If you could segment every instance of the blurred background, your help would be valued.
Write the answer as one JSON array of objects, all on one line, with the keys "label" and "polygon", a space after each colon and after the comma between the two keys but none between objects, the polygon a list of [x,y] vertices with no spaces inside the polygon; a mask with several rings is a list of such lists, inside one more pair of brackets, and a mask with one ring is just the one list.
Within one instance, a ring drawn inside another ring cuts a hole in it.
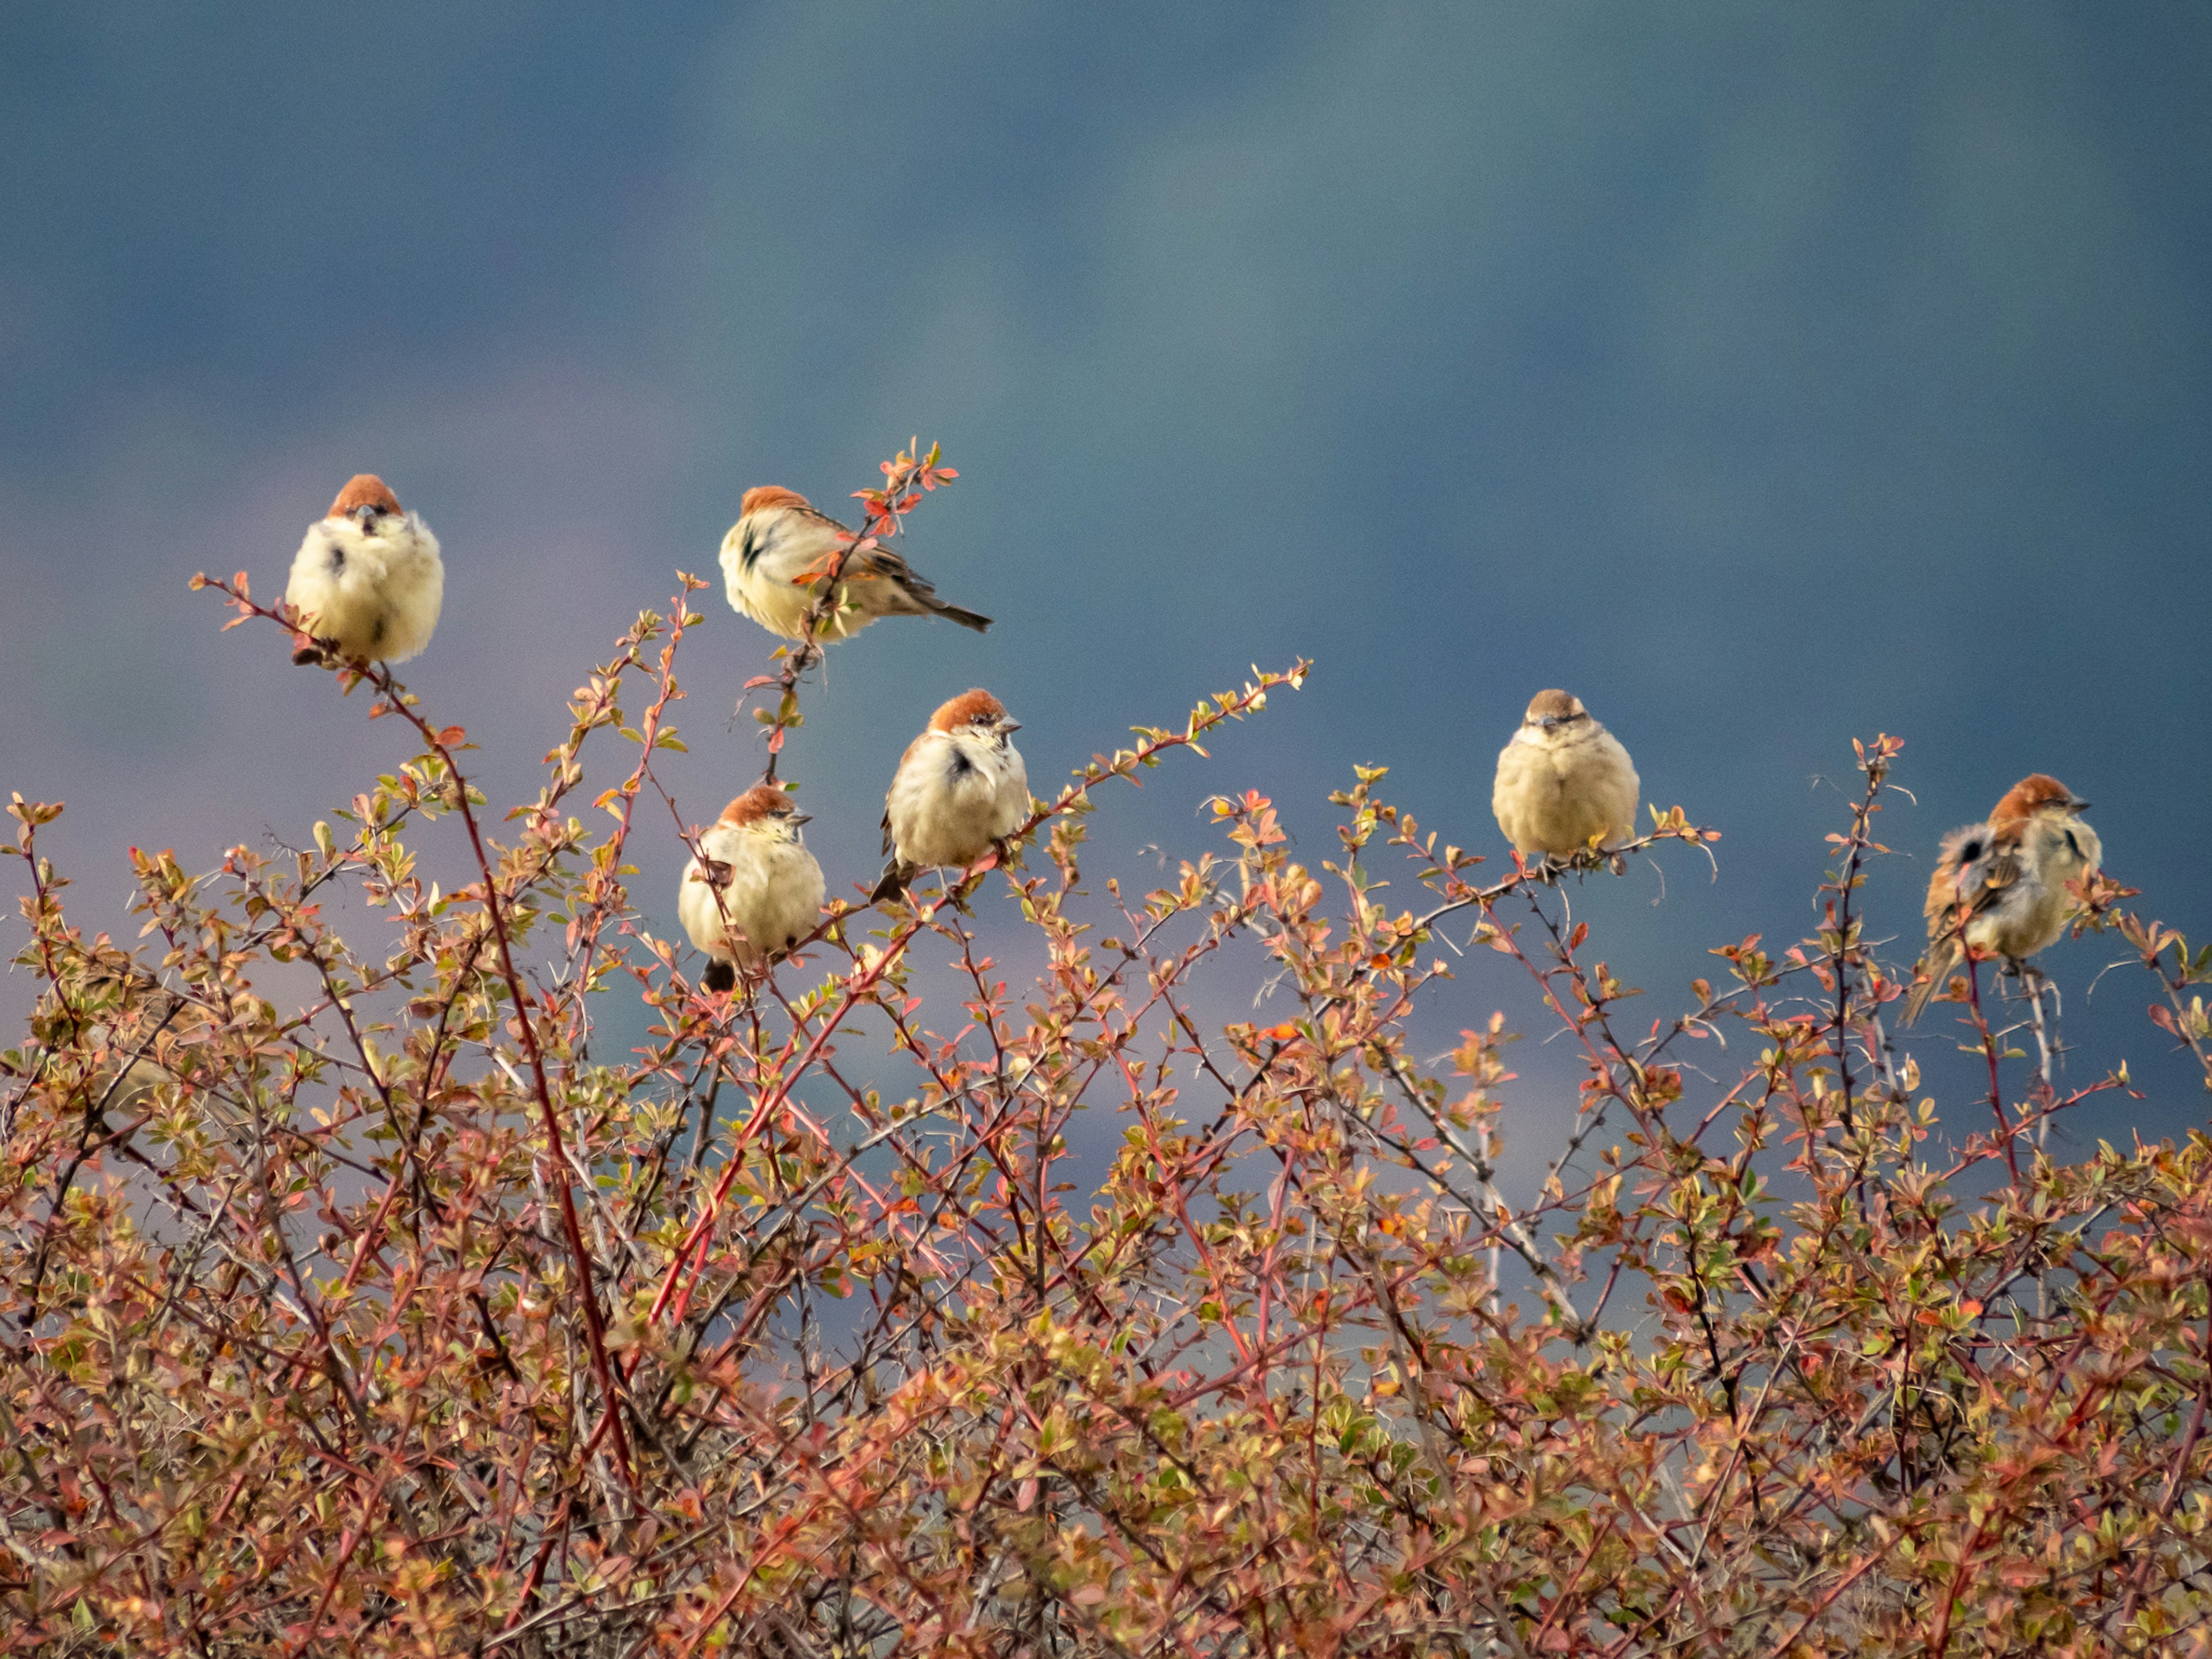
[{"label": "blurred background", "polygon": [[[914,519],[908,553],[947,598],[999,618],[990,635],[894,621],[836,650],[789,756],[834,891],[874,873],[882,787],[934,703],[983,684],[1021,718],[1034,787],[1262,665],[1316,659],[1307,690],[1100,805],[1093,869],[1131,880],[1219,842],[1197,808],[1213,790],[1262,789],[1316,861],[1335,848],[1326,793],[1368,762],[1426,828],[1494,854],[1493,758],[1535,690],[1571,689],[1632,749],[1650,799],[1723,829],[1719,882],[1684,848],[1573,894],[1606,954],[1670,1013],[1717,943],[1801,938],[1854,781],[1850,739],[1888,730],[1908,739],[1868,906],[1909,963],[1934,843],[2034,769],[2093,799],[2109,863],[2149,913],[2212,937],[2202,827],[2211,816],[2212,12],[2198,5],[1595,6],[487,5],[440,1],[360,12],[54,4],[0,15],[0,787],[70,805],[46,837],[80,921],[128,937],[126,846],[168,847],[203,870],[239,841],[273,851],[410,751],[262,626],[233,631],[190,576],[244,568],[273,599],[303,530],[353,471],[380,471],[442,537],[449,577],[441,633],[404,676],[439,720],[467,726],[495,805],[529,799],[569,691],[680,568],[710,575],[668,775],[688,818],[706,821],[758,770],[758,741],[727,714],[772,641],[723,607],[714,552],[747,485],[775,481],[835,508],[911,435],[942,441],[961,481]],[[2174,1135],[2203,1120],[2203,1094],[2141,1017],[2146,990],[2105,937],[2055,948],[2077,1080],[2124,1056],[2148,1096],[2084,1110],[2072,1138]],[[1436,1045],[1528,994],[1498,957],[1471,963],[1433,1015]],[[640,902],[670,932],[682,851],[661,813],[640,848]],[[1571,1055],[1524,1053],[1528,1156],[1547,1151]],[[1913,1046],[1942,1074],[1952,1039],[1936,1018]]]}]

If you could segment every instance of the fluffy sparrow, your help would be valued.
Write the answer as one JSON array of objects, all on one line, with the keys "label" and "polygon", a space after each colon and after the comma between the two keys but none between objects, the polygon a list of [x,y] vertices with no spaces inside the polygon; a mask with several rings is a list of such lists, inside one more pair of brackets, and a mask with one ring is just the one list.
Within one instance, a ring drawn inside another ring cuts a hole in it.
[{"label": "fluffy sparrow", "polygon": [[1954,830],[1943,838],[1923,907],[1929,945],[1918,977],[1906,1000],[1902,1024],[1911,1026],[1961,962],[1967,946],[2021,963],[2059,939],[2076,903],[2066,886],[2100,867],[2102,845],[2095,831],[2077,815],[2089,806],[2056,780],[2039,773],[2024,779],[2002,798],[1989,822]]},{"label": "fluffy sparrow", "polygon": [[1638,777],[1626,748],[1589,714],[1578,699],[1560,690],[1540,692],[1528,705],[1523,721],[1499,757],[1493,793],[1493,812],[1510,842],[1522,852],[1565,858],[1583,850],[1597,836],[1601,845],[1634,838],[1640,796]]},{"label": "fluffy sparrow", "polygon": [[890,858],[871,899],[881,902],[901,892],[915,873],[924,867],[967,867],[1021,827],[1031,810],[1024,763],[1009,738],[1018,727],[995,697],[978,688],[951,699],[936,710],[925,731],[906,750],[887,794],[883,848]]},{"label": "fluffy sparrow", "polygon": [[818,625],[821,638],[846,638],[884,616],[938,615],[980,632],[990,627],[991,618],[936,599],[933,586],[894,551],[878,545],[854,554],[848,531],[794,491],[763,485],[745,492],[739,518],[726,535],[719,556],[730,606],[782,638],[801,640],[805,619],[822,593],[823,580],[802,581],[841,547],[848,549],[839,577],[840,603]]},{"label": "fluffy sparrow", "polygon": [[678,915],[694,945],[713,958],[702,979],[707,989],[723,992],[734,988],[736,964],[755,969],[783,954],[817,926],[826,890],[823,872],[799,834],[809,816],[797,811],[790,796],[778,786],[763,783],[732,800],[700,840],[701,854],[690,861],[680,887]]},{"label": "fluffy sparrow", "polygon": [[414,657],[427,646],[439,617],[444,576],[438,541],[417,514],[404,511],[392,490],[374,475],[357,475],[340,492],[325,519],[309,528],[293,563],[285,599],[316,645],[295,651],[294,661],[304,664],[335,658],[398,663]]}]

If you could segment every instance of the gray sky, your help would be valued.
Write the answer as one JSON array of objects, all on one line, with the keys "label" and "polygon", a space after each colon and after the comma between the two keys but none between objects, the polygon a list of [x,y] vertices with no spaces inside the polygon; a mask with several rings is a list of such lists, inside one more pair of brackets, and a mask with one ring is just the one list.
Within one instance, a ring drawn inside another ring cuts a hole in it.
[{"label": "gray sky", "polygon": [[[1389,763],[1393,793],[1449,838],[1491,851],[1493,757],[1534,690],[1573,689],[1631,745],[1650,799],[1724,830],[1717,887],[1689,860],[1577,899],[1668,1009],[1719,941],[1805,930],[1855,733],[1908,738],[1888,864],[1869,895],[1881,932],[1910,933],[1935,840],[2035,769],[2094,799],[2110,863],[2155,915],[2210,935],[2207,529],[2212,529],[2212,13],[2197,5],[1619,6],[478,6],[439,2],[350,15],[282,6],[12,8],[0,21],[0,787],[70,804],[49,838],[88,922],[120,926],[127,844],[174,845],[190,867],[269,832],[297,844],[317,815],[403,757],[398,736],[183,586],[194,569],[247,568],[273,597],[303,529],[353,471],[379,471],[441,534],[450,573],[442,629],[408,681],[488,745],[495,800],[526,796],[568,690],[679,565],[704,574],[745,486],[774,480],[834,505],[910,434],[942,440],[962,481],[915,520],[909,554],[946,596],[1000,618],[990,635],[895,622],[839,651],[792,754],[835,890],[872,872],[882,784],[930,706],[981,683],[1014,709],[1039,789],[1123,732],[1302,652],[1320,665],[1308,691],[1094,821],[1103,865],[1212,845],[1193,808],[1215,788],[1271,793],[1316,860],[1353,761]],[[714,596],[692,657],[675,787],[702,820],[757,769],[754,744],[723,717],[769,643]],[[2157,1063],[2133,983],[2068,1012],[2086,1066]],[[2201,1118],[2201,1100],[2175,1091],[2092,1126],[2171,1133]],[[674,838],[648,850],[639,893],[672,927]],[[2117,951],[2091,941],[2051,954],[2075,993]],[[1449,1028],[1513,997],[1471,970]]]}]

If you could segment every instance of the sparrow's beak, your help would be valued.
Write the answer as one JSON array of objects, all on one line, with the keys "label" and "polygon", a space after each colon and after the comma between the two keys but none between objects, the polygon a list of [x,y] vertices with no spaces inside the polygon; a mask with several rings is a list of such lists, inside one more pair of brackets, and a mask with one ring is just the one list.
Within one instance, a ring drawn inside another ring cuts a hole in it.
[{"label": "sparrow's beak", "polygon": [[1001,719],[997,724],[996,729],[1002,734],[1009,734],[1021,729],[1021,723],[1011,719]]},{"label": "sparrow's beak", "polygon": [[2076,796],[2069,796],[2068,805],[2072,811],[2078,813],[2090,810],[2091,803]]},{"label": "sparrow's beak", "polygon": [[793,827],[796,828],[805,824],[812,821],[811,815],[801,812],[793,812],[788,815],[788,821]]},{"label": "sparrow's beak", "polygon": [[355,508],[352,514],[364,531],[368,530],[380,515],[382,509],[374,504],[365,503]]},{"label": "sparrow's beak", "polygon": [[1539,724],[1547,732],[1555,729],[1561,722],[1559,716],[1547,715],[1540,718]]}]

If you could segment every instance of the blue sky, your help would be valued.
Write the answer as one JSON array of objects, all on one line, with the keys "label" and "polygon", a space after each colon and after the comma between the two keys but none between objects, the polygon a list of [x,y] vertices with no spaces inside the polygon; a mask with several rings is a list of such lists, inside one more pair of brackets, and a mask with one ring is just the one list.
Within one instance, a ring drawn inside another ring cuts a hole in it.
[{"label": "blue sky", "polygon": [[[1317,859],[1353,761],[1390,764],[1395,795],[1449,838],[1491,850],[1493,757],[1534,690],[1573,689],[1635,751],[1648,796],[1724,830],[1719,884],[1683,859],[1577,900],[1668,1006],[1713,942],[1805,929],[1854,734],[1907,737],[1888,864],[1869,894],[1881,932],[1910,935],[1934,842],[2036,769],[2093,798],[2111,864],[2163,918],[2211,935],[2208,531],[2212,532],[2212,14],[2196,5],[1200,7],[434,6],[376,9],[40,7],[0,19],[0,148],[9,204],[0,258],[1,787],[70,804],[50,839],[89,921],[119,924],[127,844],[170,845],[202,868],[234,841],[289,840],[401,754],[398,737],[184,588],[193,570],[245,568],[273,595],[302,530],[352,471],[379,471],[440,531],[450,572],[442,631],[408,680],[487,744],[494,799],[525,796],[568,690],[678,566],[705,573],[744,487],[774,480],[834,502],[911,434],[942,441],[962,481],[915,521],[910,555],[947,597],[1000,617],[990,635],[893,623],[839,651],[793,752],[834,888],[871,873],[883,781],[932,704],[981,683],[1014,709],[1040,789],[1133,721],[1170,719],[1259,662],[1318,661],[1308,690],[1097,821],[1102,860],[1209,845],[1194,805],[1214,788],[1271,793]],[[768,641],[709,598],[673,783],[699,819],[749,781],[757,759],[724,715]],[[2159,1065],[2133,987],[2068,1012],[2086,1057]],[[2201,1118],[2201,1099],[2175,1090],[2094,1127],[2172,1133]],[[2051,955],[2076,991],[2117,951],[2093,941]],[[673,888],[674,839],[647,852],[641,900]],[[1511,994],[1470,976],[1462,1024]]]}]

